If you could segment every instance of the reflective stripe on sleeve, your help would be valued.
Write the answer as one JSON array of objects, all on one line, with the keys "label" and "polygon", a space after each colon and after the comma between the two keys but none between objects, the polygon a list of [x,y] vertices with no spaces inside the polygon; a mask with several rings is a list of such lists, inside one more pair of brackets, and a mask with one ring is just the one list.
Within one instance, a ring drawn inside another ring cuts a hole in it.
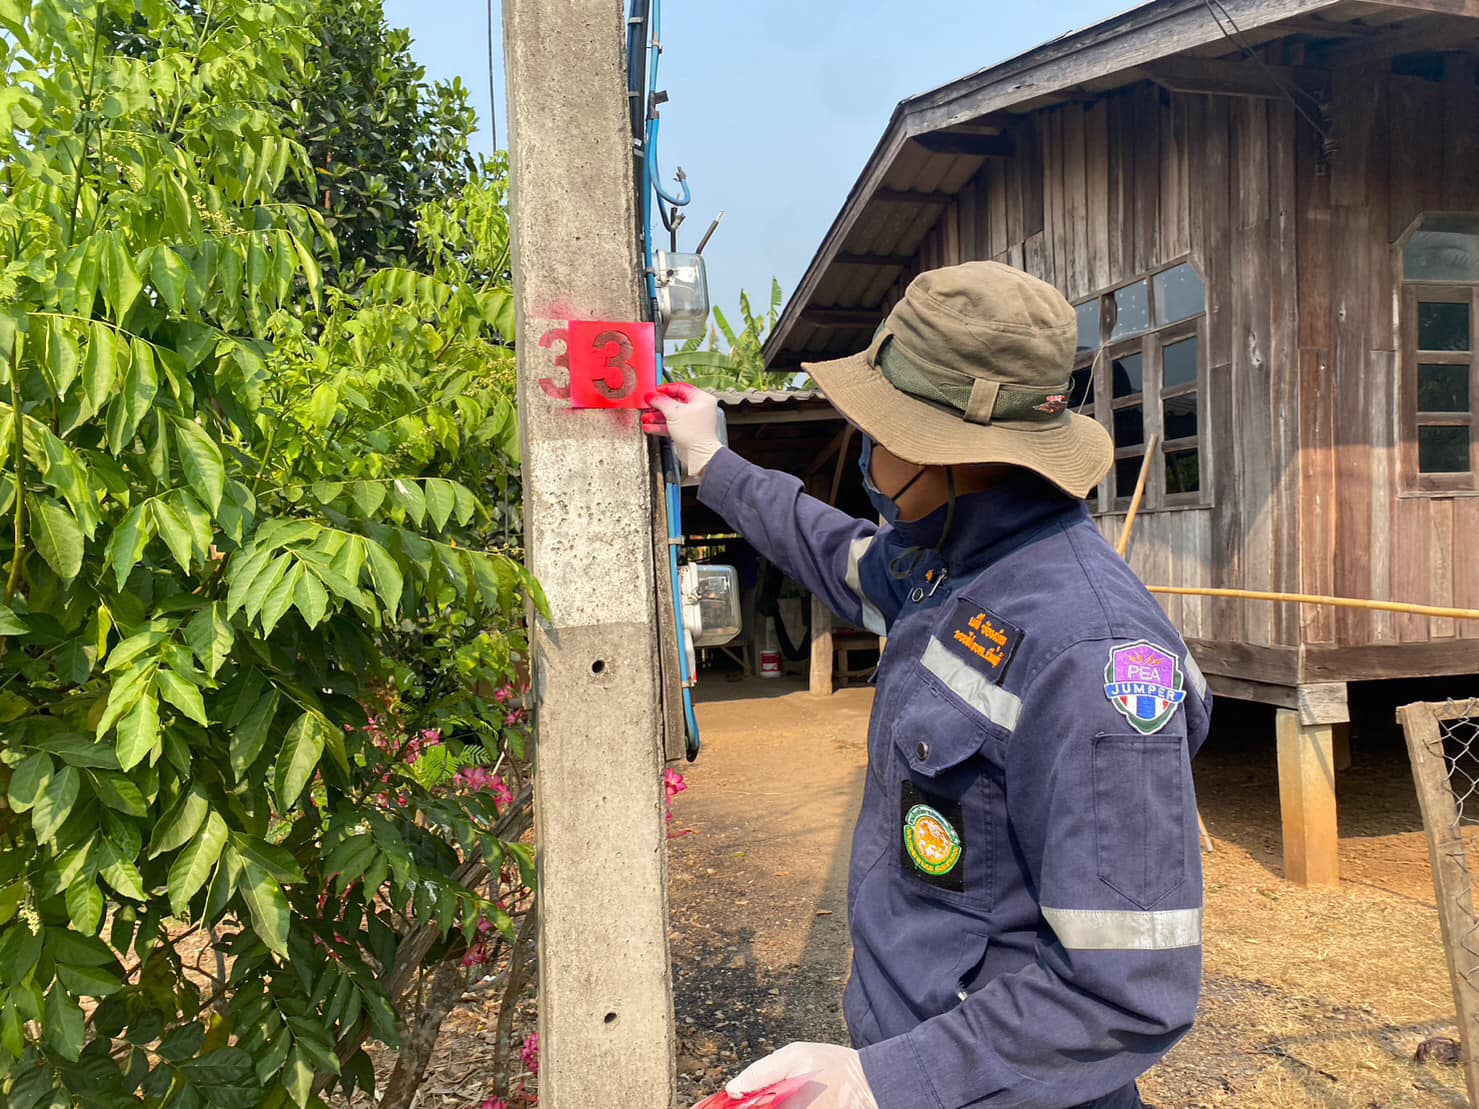
[{"label": "reflective stripe on sleeve", "polygon": [[945,684],[949,689],[986,718],[1010,731],[1016,727],[1021,711],[1021,701],[1019,697],[1003,689],[949,650],[937,639],[931,638],[921,659],[921,665]]},{"label": "reflective stripe on sleeve", "polygon": [[1188,649],[1184,661],[1184,670],[1193,688],[1201,699],[1205,701],[1208,690],[1207,682],[1197,663]]},{"label": "reflective stripe on sleeve", "polygon": [[846,583],[859,600],[863,627],[868,631],[881,636],[887,634],[887,625],[880,611],[868,598],[862,587],[860,575],[861,561],[871,547],[876,535],[858,539],[852,542],[849,547]]},{"label": "reflective stripe on sleeve", "polygon": [[1042,913],[1064,947],[1073,950],[1164,950],[1194,947],[1201,945],[1203,909],[1152,911],[1115,911],[1058,909],[1043,907]]}]

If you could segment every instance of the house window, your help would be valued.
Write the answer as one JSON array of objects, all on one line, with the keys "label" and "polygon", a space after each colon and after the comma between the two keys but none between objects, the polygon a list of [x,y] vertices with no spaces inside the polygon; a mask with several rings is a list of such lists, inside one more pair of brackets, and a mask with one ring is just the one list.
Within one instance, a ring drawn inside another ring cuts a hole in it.
[{"label": "house window", "polygon": [[1115,462],[1100,494],[1103,509],[1126,508],[1134,492],[1151,434],[1161,437],[1150,473],[1144,508],[1203,503],[1205,481],[1201,443],[1204,414],[1202,318],[1205,312],[1205,286],[1192,264],[1181,263],[1077,305],[1080,339],[1073,379],[1074,409],[1099,420],[1111,433],[1115,447]]},{"label": "house window", "polygon": [[1479,215],[1426,215],[1403,248],[1403,325],[1405,430],[1402,457],[1408,487],[1420,491],[1472,491],[1479,488],[1479,358]]}]

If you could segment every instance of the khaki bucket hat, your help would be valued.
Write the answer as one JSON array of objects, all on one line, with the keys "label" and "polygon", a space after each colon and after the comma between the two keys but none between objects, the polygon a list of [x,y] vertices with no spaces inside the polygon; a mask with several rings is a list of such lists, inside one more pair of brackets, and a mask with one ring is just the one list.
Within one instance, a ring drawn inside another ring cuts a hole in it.
[{"label": "khaki bucket hat", "polygon": [[972,262],[926,272],[915,278],[879,328],[867,351],[845,358],[803,365],[840,411],[868,436],[901,459],[921,465],[1008,464],[1033,470],[1076,497],[1085,497],[1103,478],[1113,460],[1113,441],[1097,421],[1067,411],[1078,331],[1075,311],[1055,288],[1024,272],[996,262]]}]

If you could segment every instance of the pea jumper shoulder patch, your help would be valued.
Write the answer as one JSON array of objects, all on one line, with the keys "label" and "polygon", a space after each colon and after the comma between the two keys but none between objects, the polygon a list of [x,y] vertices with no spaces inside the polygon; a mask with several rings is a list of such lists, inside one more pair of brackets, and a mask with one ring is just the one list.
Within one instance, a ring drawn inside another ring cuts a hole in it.
[{"label": "pea jumper shoulder patch", "polygon": [[961,865],[967,847],[962,829],[962,806],[946,799],[926,796],[911,782],[905,781],[901,790],[901,828],[904,865],[917,878],[931,885],[960,892],[964,890],[964,869]]},{"label": "pea jumper shoulder patch", "polygon": [[1177,656],[1155,644],[1143,640],[1111,649],[1105,672],[1105,693],[1112,706],[1141,734],[1151,735],[1165,727],[1185,698],[1184,675]]},{"label": "pea jumper shoulder patch", "polygon": [[1023,637],[1023,631],[1014,624],[964,598],[957,603],[950,621],[940,637],[955,653],[983,673],[988,680],[999,683]]}]

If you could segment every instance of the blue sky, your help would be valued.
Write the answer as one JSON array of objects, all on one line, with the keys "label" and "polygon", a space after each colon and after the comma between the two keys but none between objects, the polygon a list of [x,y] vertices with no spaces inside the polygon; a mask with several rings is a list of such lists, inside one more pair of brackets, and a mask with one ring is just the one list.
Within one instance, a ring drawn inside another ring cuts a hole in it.
[{"label": "blue sky", "polygon": [[[789,296],[877,141],[897,102],[1124,10],[1133,0],[1061,0],[1009,4],[999,0],[751,0],[741,3],[707,0],[669,0],[663,7],[661,84],[672,98],[663,108],[660,156],[665,179],[682,164],[695,194],[679,244],[691,249],[720,208],[727,215],[705,253],[713,301],[732,317],[742,287],[763,303],[773,274]],[[461,76],[484,119],[488,102],[487,0],[385,0],[387,19],[412,31],[415,55],[433,80]],[[501,27],[496,34],[497,141],[507,141]],[[487,128],[477,139],[481,149],[490,149]]]}]

